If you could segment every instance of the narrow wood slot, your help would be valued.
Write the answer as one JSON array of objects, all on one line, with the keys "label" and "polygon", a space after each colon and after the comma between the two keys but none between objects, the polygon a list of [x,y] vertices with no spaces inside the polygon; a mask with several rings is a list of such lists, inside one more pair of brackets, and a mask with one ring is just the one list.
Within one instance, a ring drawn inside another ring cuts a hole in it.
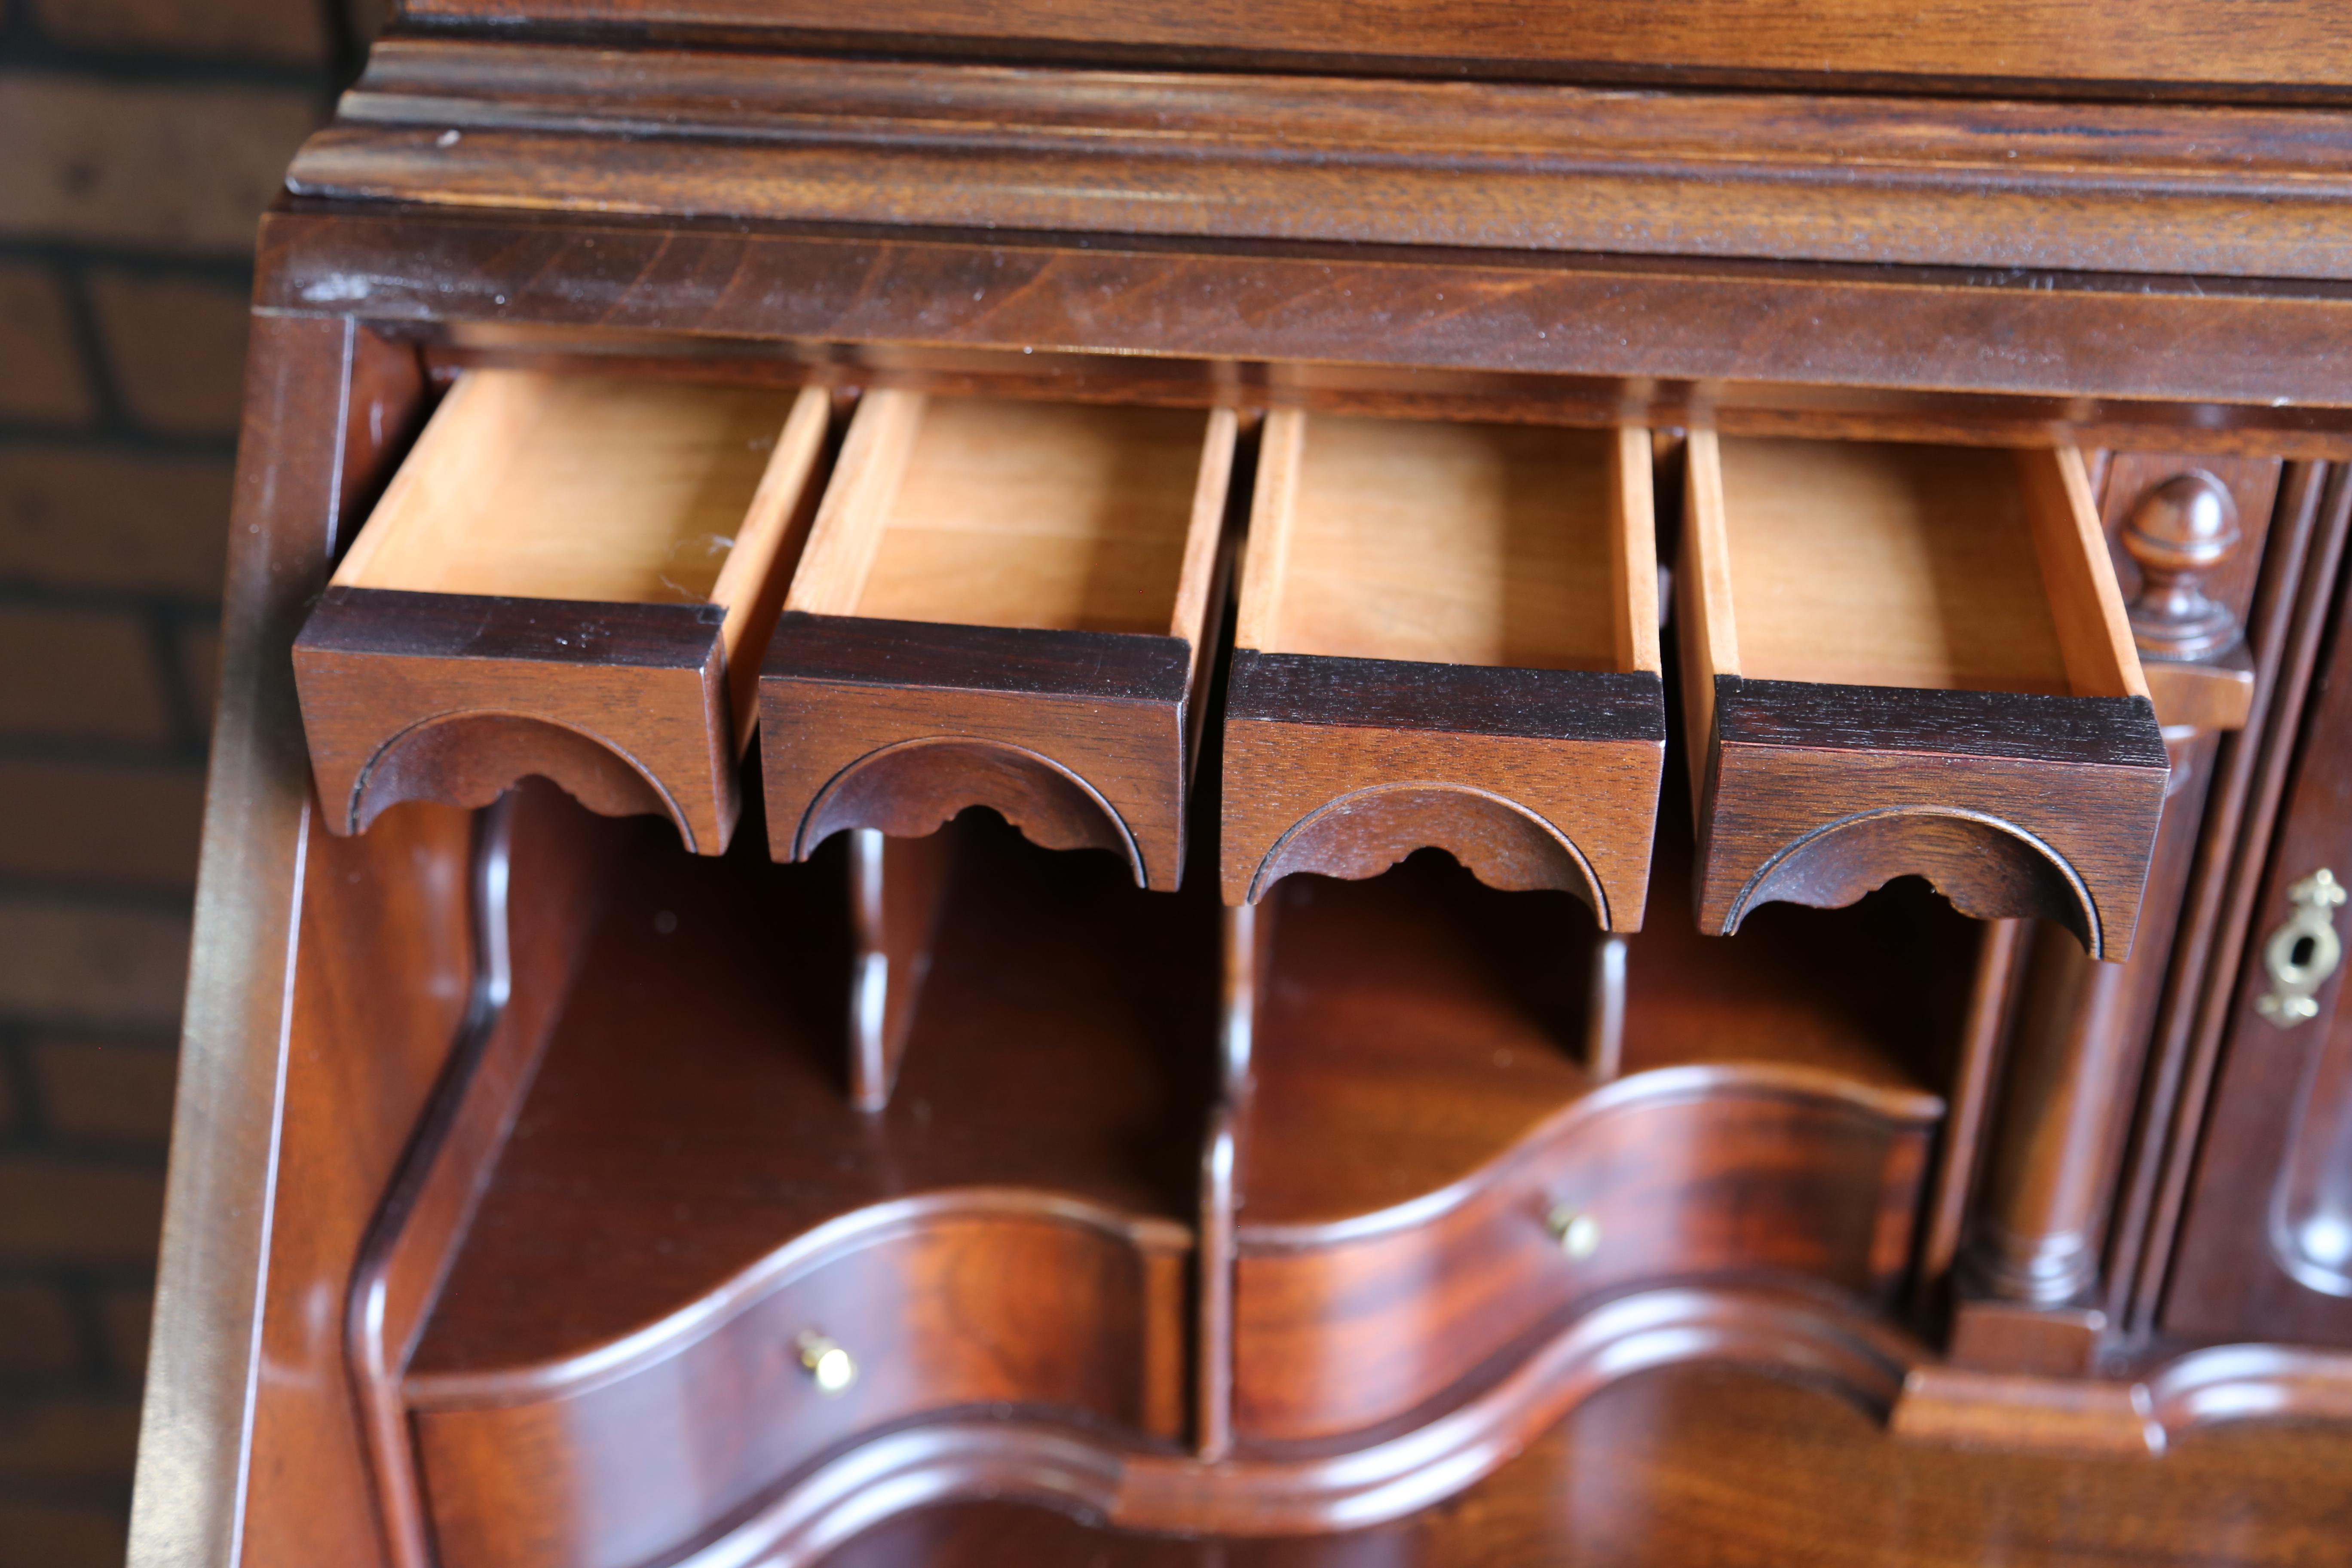
[{"label": "narrow wood slot", "polygon": [[[1189,1262],[1214,1073],[1195,1047],[1214,1027],[1216,922],[1213,900],[1143,896],[1100,859],[1045,854],[982,816],[950,829],[961,867],[891,1102],[870,1115],[847,1103],[839,1040],[851,953],[843,912],[845,841],[811,866],[772,866],[745,845],[719,861],[685,858],[640,835],[601,891],[603,913],[575,976],[517,976],[569,990],[511,1136],[479,1173],[481,1195],[401,1384],[440,1561],[454,1568],[656,1560],[700,1542],[824,1453],[910,1422],[988,1413],[1054,1423],[1121,1450],[1176,1453],[1187,1436]],[[828,1393],[794,1350],[803,1332],[819,1333],[851,1358],[848,1384]],[[679,1482],[604,1489],[593,1509],[575,1500],[617,1474]],[[572,1533],[551,1552],[540,1521],[559,1510]]]},{"label": "narrow wood slot", "polygon": [[[845,826],[918,837],[969,805],[988,805],[1050,847],[1102,847],[1123,855],[1146,886],[1172,886],[1181,863],[1182,809],[1193,752],[1188,728],[1209,669],[1237,420],[1234,412],[994,401],[881,390],[864,395],[789,594],[765,688],[771,828],[779,858],[803,858]],[[942,734],[961,737],[958,746],[908,752]]]},{"label": "narrow wood slot", "polygon": [[[330,825],[354,831],[396,796],[477,804],[469,796],[509,784],[514,769],[543,772],[599,809],[670,814],[697,848],[719,849],[734,819],[732,761],[751,742],[758,668],[809,519],[803,502],[825,445],[827,394],[492,369],[461,374],[331,577],[328,595],[303,639],[305,714],[324,795],[332,803],[360,791]],[[476,734],[388,763],[383,752],[445,715]],[[617,755],[599,764],[577,742],[531,729],[549,725]]]},{"label": "narrow wood slot", "polygon": [[[1684,706],[1707,885],[1701,927],[1724,931],[1761,901],[1845,902],[1906,869],[1921,871],[1973,914],[2059,918],[2105,957],[2126,954],[2162,794],[2164,762],[2147,689],[2080,453],[2069,447],[2008,451],[1905,444],[1721,437],[1704,428],[1690,433],[1680,590]],[[1792,845],[1868,820],[1806,868],[1780,858]]]},{"label": "narrow wood slot", "polygon": [[1570,889],[1619,929],[1638,929],[1664,740],[1649,434],[1645,430],[1575,430],[1339,416],[1277,409],[1265,419],[1243,583],[1228,716],[1224,883],[1229,902],[1252,901],[1293,870],[1367,877],[1421,847],[1445,847],[1496,887]]},{"label": "narrow wood slot", "polygon": [[1777,910],[1728,942],[1697,937],[1687,918],[1688,835],[1663,823],[1648,930],[1627,938],[1622,1075],[1605,1083],[1583,1061],[1588,955],[1601,939],[1589,915],[1558,893],[1496,893],[1433,855],[1362,882],[1293,878],[1258,908],[1273,936],[1253,1033],[1254,1087],[1237,1126],[1242,1186],[1236,1237],[1234,1430],[1240,1444],[1337,1443],[1351,1433],[1413,1427],[1470,1394],[1594,1295],[1675,1279],[1782,1274],[1840,1289],[1877,1312],[1892,1309],[1901,1286],[1929,1145],[1942,1112],[1973,930],[1921,888],[1894,888],[1851,910]]}]

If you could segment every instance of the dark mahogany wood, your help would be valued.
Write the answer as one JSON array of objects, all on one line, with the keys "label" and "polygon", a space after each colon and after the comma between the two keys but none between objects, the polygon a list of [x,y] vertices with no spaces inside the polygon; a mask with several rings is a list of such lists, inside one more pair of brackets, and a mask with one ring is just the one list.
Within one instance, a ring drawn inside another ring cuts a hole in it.
[{"label": "dark mahogany wood", "polygon": [[[2310,1220],[2352,1055],[2262,1019],[2263,944],[2334,808],[2335,647],[2352,450],[2352,93],[2332,12],[1962,0],[1926,16],[1863,0],[1690,7],[929,0],[856,16],[789,0],[409,0],[366,79],[302,157],[261,238],[214,773],[132,1559],[137,1564],[691,1568],[811,1563],[873,1525],[877,1556],[1463,1562],[2331,1561],[2345,1531],[2332,1437],[2217,1442],[2194,1427],[2255,1415],[2352,1417],[2352,1359],[2283,1340],[2340,1337],[2346,1296],[2280,1284],[2274,1219]],[[1633,814],[1612,797],[1621,864],[1565,876],[1557,849],[1443,793],[1286,839],[1327,802],[1537,742],[1609,748],[1626,800],[1675,728],[1652,685],[1235,661],[1230,755],[1285,731],[1310,763],[1217,796],[1215,629],[1108,638],[802,616],[769,669],[764,790],[737,782],[746,708],[719,709],[699,620],[646,630],[656,657],[568,660],[546,605],[478,620],[333,596],[299,658],[390,693],[430,663],[465,696],[370,720],[297,685],[296,634],[439,380],[475,365],[833,389],[836,411],[884,393],[1210,409],[1228,435],[1265,409],[1601,428],[1698,431],[2084,451],[2156,667],[2146,700],[1843,689],[1843,707],[1734,679],[1699,756],[1702,885],[1679,816],[1655,837],[1644,929]],[[1867,1418],[1711,1375],[1633,1373],[1723,1360],[1827,1388],[1915,1438],[2174,1452],[2130,1471],[1885,1441]],[[1204,844],[1262,815],[1239,878],[1263,902],[1221,911]],[[2070,923],[2089,951],[1972,923],[1902,871],[1927,874],[1967,910]],[[599,821],[542,785],[467,821],[524,774],[669,825]],[[594,722],[519,705],[579,670]],[[467,921],[488,908],[505,832],[511,922]],[[1087,1535],[1025,1501],[1160,1535]],[[738,802],[768,826],[720,856]]]},{"label": "dark mahogany wood", "polygon": [[1234,653],[1225,710],[1223,876],[1228,901],[1257,901],[1285,875],[1306,870],[1345,879],[1374,876],[1422,847],[1442,847],[1494,889],[1555,889],[1576,895],[1611,929],[1639,928],[1664,746],[1664,690],[1657,674],[1494,668],[1238,650]]},{"label": "dark mahogany wood", "polygon": [[1185,784],[1190,773],[1188,707],[1196,700],[1193,651],[1181,638],[1118,633],[953,626],[787,612],[772,640],[761,679],[761,742],[772,854],[780,860],[805,859],[835,832],[870,827],[898,837],[929,834],[970,805],[987,805],[1045,847],[1106,849],[1121,858],[1140,887],[1172,888],[1183,864]]},{"label": "dark mahogany wood", "polygon": [[2120,958],[2129,952],[2169,767],[2148,700],[1839,686],[1716,677],[1716,722],[1702,812],[1701,929],[1733,931],[1754,907],[1775,900],[1837,908],[1901,871],[1925,875],[1961,910],[1984,918],[2032,914],[2065,925],[2094,956]]},{"label": "dark mahogany wood", "polygon": [[2090,97],[2122,91],[2262,96],[2344,86],[2333,12],[2311,0],[2269,7],[2252,33],[2191,9],[2167,7],[2156,15],[2117,0],[2072,6],[2043,0],[1974,0],[1938,10],[1933,27],[1900,24],[1867,4],[1805,5],[1794,0],[1745,0],[1696,16],[1670,15],[1625,0],[1566,11],[1536,5],[1498,12],[1460,2],[1367,11],[1328,0],[1195,5],[1175,13],[1131,3],[1068,6],[1031,0],[935,0],[853,20],[806,0],[408,0],[404,14],[428,24],[551,23],[628,36],[709,33],[961,54],[1109,59],[1235,59],[1259,65],[1332,60],[1370,71],[1426,70],[1436,74],[1715,81],[1767,79],[1817,87],[1903,78],[1913,89],[1941,84],[2053,89],[2063,83]]},{"label": "dark mahogany wood", "polygon": [[[1904,1033],[1790,1020],[1771,1030],[1689,1009],[1748,964],[1790,1012],[1830,998],[1772,963],[1823,959],[1768,934],[1650,964],[1648,936],[1628,939],[1627,969],[1646,978],[1624,1001],[1629,1074],[1601,1087],[1583,1067],[1576,952],[1596,939],[1554,894],[1495,894],[1425,855],[1370,883],[1294,878],[1255,910],[1274,931],[1252,1026],[1252,1085],[1239,1118],[1234,1392],[1235,1435],[1249,1449],[1419,1425],[1527,1353],[1526,1346],[1597,1295],[1657,1280],[1719,1277],[1803,1277],[1886,1305],[1903,1282],[1929,1135],[1943,1109],[1903,1065]],[[1898,900],[1811,921],[1822,942],[1867,921],[1916,940],[1937,927]],[[1886,955],[1914,1003],[1942,998],[1940,954],[1897,941]],[[1662,854],[1662,883],[1687,863],[1686,844]],[[1820,1034],[1845,1036],[1844,1060],[1814,1044]],[[1660,888],[1664,912],[1687,918],[1675,892]],[[1910,1026],[1920,1035],[1946,1026],[1924,1013]]]},{"label": "dark mahogany wood", "polygon": [[2252,624],[2259,680],[2265,694],[2243,734],[2227,741],[2221,786],[2229,792],[2200,847],[2201,930],[2210,936],[2200,968],[2170,995],[2158,1045],[2158,1074],[2149,1087],[2148,1133],[2126,1197],[2138,1211],[2137,1268],[2127,1283],[2131,1330],[2143,1336],[2158,1325],[2187,1194],[2196,1167],[2221,1045],[2234,1016],[2241,963],[2252,941],[2255,906],[2263,890],[2271,847],[2301,736],[2301,719],[2336,607],[2336,582],[2352,525],[2352,481],[2341,468],[2304,468],[2287,485],[2288,519]]},{"label": "dark mahogany wood", "polygon": [[[1052,858],[1021,846],[1001,827],[965,833],[962,915],[944,927],[887,1108],[866,1113],[849,1104],[838,1039],[849,977],[838,855],[808,866],[768,867],[746,847],[718,862],[690,860],[642,834],[615,878],[510,1139],[493,1153],[498,1161],[398,1388],[417,1443],[418,1482],[440,1563],[454,1564],[646,1563],[704,1539],[843,1441],[914,1416],[1003,1406],[1103,1428],[1111,1446],[1170,1447],[1185,1435],[1191,1372],[1185,1341],[1193,1170],[1209,1077],[1184,1045],[1209,1037],[1214,904],[1141,895],[1108,857]],[[807,1335],[838,1345],[856,1369],[846,1387],[828,1392],[808,1362]],[[1129,942],[1171,958],[1169,970],[1114,962]],[[698,1027],[679,1036],[669,1022],[691,1004]],[[518,1246],[544,1261],[518,1274]]]},{"label": "dark mahogany wood", "polygon": [[[2352,864],[2352,777],[2347,777],[2346,746],[2352,743],[2352,640],[2339,634],[2315,683],[2307,723],[2242,963],[2201,1155],[2188,1199],[2162,1321],[2173,1334],[2216,1338],[2273,1336],[2304,1342],[2352,1344],[2352,1245],[2336,1253],[2334,1238],[2352,1218],[2352,1138],[2343,1131],[2352,1111],[2352,1086],[2344,1070],[2347,1032],[2339,1018],[2340,973],[2330,964],[2314,985],[2283,991],[2279,977],[2296,958],[2298,942],[2326,942],[2310,924],[2294,925],[2296,886],[2320,869]],[[2308,996],[2307,1016],[2263,1008],[2273,994]],[[2317,926],[2341,927],[2336,907],[2311,906]]]},{"label": "dark mahogany wood", "polygon": [[725,848],[740,808],[718,605],[593,604],[329,586],[295,644],[295,668],[317,782],[335,832],[362,833],[384,808],[411,799],[483,807],[525,776],[546,776],[592,809],[609,816],[656,815],[672,821],[688,849],[715,855]]},{"label": "dark mahogany wood", "polygon": [[[2336,285],[2033,271],[1992,271],[1232,243],[1200,248],[1001,233],[900,234],[623,218],[554,221],[519,213],[303,209],[264,219],[258,302],[298,313],[362,306],[367,320],[491,345],[590,327],[608,345],[677,346],[813,363],[919,366],[945,353],[986,352],[1007,373],[1058,343],[1192,363],[1088,368],[1111,385],[1158,369],[1206,405],[1257,385],[1287,400],[1328,384],[1379,385],[1402,414],[1456,385],[1491,405],[1454,417],[1501,417],[1514,402],[1570,424],[1714,425],[1727,434],[1788,434],[2022,445],[2063,423],[2082,441],[2331,458],[2352,450],[2330,355],[2352,351],[2352,297]],[[1325,307],[1335,278],[1345,279],[1350,310]],[[2031,352],[1983,353],[1984,343],[2031,345]]]},{"label": "dark mahogany wood", "polygon": [[368,1456],[390,1560],[403,1568],[430,1568],[436,1558],[417,1486],[415,1459],[399,1383],[480,1193],[480,1176],[508,1135],[578,963],[614,846],[614,835],[567,804],[546,783],[533,783],[473,818],[467,919],[442,910],[441,926],[470,935],[473,963],[464,1016],[454,1028],[444,1016],[436,1037],[455,1041],[352,1272],[346,1327],[347,1353],[366,1427]]},{"label": "dark mahogany wood", "polygon": [[[337,116],[294,160],[288,186],[301,196],[596,212],[713,211],[778,220],[1436,246],[2303,278],[2340,277],[2351,254],[2336,229],[2352,188],[2352,116],[2336,111],[1811,98],[1717,93],[1646,93],[1338,79],[1090,72],[678,51],[639,54],[624,81],[596,47],[418,39],[383,45]],[[1847,159],[1858,115],[1873,123],[1879,156]]]},{"label": "dark mahogany wood", "polygon": [[[132,1517],[133,1552],[230,1564],[236,1544],[288,1560],[370,1563],[376,1552],[364,1462],[336,1335],[294,1310],[346,1279],[373,1203],[450,1041],[441,1026],[464,993],[463,935],[427,913],[463,882],[441,880],[463,857],[463,823],[404,823],[384,848],[309,851],[316,819],[288,652],[342,531],[355,527],[419,414],[423,385],[415,354],[339,319],[257,321],[253,329],[230,548],[221,698],[215,725],[196,921],[210,940],[191,968],[159,1284],[164,1302],[152,1347],[142,1425],[157,1458],[142,1462]],[[247,1510],[247,1479],[257,1463],[285,1489],[286,1506]],[[346,1043],[378,1026],[386,1030],[372,1057],[346,1057]],[[310,896],[331,880],[335,912],[309,912]],[[259,1377],[263,1355],[295,1373],[282,1383]],[[305,1507],[299,1499],[340,1499],[341,1507]]]}]

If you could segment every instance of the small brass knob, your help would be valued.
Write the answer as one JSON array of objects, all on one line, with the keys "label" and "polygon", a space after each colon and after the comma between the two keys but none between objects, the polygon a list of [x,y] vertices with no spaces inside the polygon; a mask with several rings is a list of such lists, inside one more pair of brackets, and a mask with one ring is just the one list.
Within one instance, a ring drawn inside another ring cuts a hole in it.
[{"label": "small brass knob", "polygon": [[803,1331],[797,1338],[798,1359],[821,1394],[829,1396],[836,1396],[847,1390],[856,1381],[858,1370],[855,1360],[845,1349],[824,1334],[812,1330]]},{"label": "small brass knob", "polygon": [[1591,1258],[1598,1248],[1601,1237],[1600,1223],[1592,1215],[1579,1211],[1566,1205],[1555,1205],[1547,1215],[1547,1226],[1565,1255],[1571,1259],[1580,1261]]}]

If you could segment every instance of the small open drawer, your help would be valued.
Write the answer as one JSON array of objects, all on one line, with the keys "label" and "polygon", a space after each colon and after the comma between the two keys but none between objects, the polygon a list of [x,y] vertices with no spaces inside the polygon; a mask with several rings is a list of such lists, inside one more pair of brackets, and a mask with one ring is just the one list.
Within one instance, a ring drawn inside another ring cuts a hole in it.
[{"label": "small open drawer", "polygon": [[1236,424],[1234,413],[947,398],[884,389],[864,396],[819,510],[760,680],[763,774],[772,854],[803,859],[836,831],[865,827],[902,838],[925,836],[969,805],[988,805],[1045,847],[1102,847],[1120,855],[1143,887],[1174,888],[1183,861],[1185,805],[1211,640]]},{"label": "small open drawer", "polygon": [[2042,916],[2068,925],[2095,958],[2127,957],[2168,779],[2168,762],[2079,453],[2073,447],[2012,450],[1902,444],[1722,437],[1692,432],[1677,614],[1699,845],[1697,904],[1702,930],[1726,933],[1764,901],[1842,907],[1900,874],[1924,876],[1965,912],[1980,917]]},{"label": "small open drawer", "polygon": [[407,799],[483,805],[524,775],[544,775],[599,813],[668,816],[693,851],[723,850],[739,814],[738,758],[748,742],[758,665],[806,518],[800,504],[826,434],[828,395],[480,369],[459,377],[338,568],[293,649],[299,699],[319,793],[332,832],[362,832],[383,809]]},{"label": "small open drawer", "polygon": [[1640,926],[1664,749],[1649,434],[1347,417],[1283,410],[1269,414],[1263,437],[1225,718],[1221,882],[1228,904],[1255,903],[1289,872],[1370,878],[1422,847],[1441,847],[1493,888],[1564,889],[1586,900],[1607,930]]}]

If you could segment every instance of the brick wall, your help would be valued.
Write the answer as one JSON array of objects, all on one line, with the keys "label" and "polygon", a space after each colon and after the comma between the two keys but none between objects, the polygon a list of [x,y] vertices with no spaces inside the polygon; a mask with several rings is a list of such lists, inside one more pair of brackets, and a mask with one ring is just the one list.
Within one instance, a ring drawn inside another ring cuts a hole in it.
[{"label": "brick wall", "polygon": [[152,1288],[200,810],[254,226],[288,159],[354,66],[374,5],[336,0],[0,0],[0,1568],[69,1568],[121,1561]]}]

